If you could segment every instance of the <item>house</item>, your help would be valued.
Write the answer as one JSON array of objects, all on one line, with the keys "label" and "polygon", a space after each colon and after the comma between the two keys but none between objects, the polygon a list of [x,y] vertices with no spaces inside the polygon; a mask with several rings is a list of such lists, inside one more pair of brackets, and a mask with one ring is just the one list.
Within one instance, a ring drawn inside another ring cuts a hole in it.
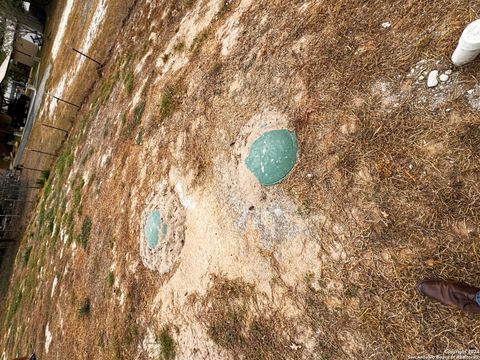
[{"label": "house", "polygon": [[[39,61],[37,57],[39,50],[39,46],[33,42],[33,37],[31,42],[24,32],[18,31],[18,24],[15,24],[10,31],[14,33],[5,34],[9,41],[4,41],[4,50],[8,54],[0,66],[0,84],[2,84],[0,91],[0,169],[8,169],[15,153],[22,127],[24,126],[28,113],[30,105],[30,98],[25,93],[28,77],[35,63]],[[12,76],[8,77],[9,70],[15,71],[16,76]]]}]

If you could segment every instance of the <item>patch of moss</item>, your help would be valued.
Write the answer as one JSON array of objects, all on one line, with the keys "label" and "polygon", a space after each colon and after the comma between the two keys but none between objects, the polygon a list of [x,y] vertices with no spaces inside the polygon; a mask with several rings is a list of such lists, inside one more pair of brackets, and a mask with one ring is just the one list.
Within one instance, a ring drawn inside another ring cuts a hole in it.
[{"label": "patch of moss", "polygon": [[132,71],[128,71],[125,76],[124,79],[124,85],[126,90],[129,95],[132,93],[134,84],[134,75]]},{"label": "patch of moss", "polygon": [[174,340],[170,334],[170,330],[168,326],[165,326],[156,336],[156,341],[161,347],[161,356],[163,360],[173,360],[176,355],[176,345]]},{"label": "patch of moss", "polygon": [[140,121],[142,116],[145,109],[145,103],[146,102],[142,101],[134,108],[133,116],[131,121],[128,127],[128,133],[131,133],[137,126]]},{"label": "patch of moss", "polygon": [[162,96],[160,106],[160,116],[163,120],[164,119],[168,117],[174,112],[175,108],[175,97],[176,91],[174,87],[172,86],[167,86]]},{"label": "patch of moss", "polygon": [[91,218],[87,216],[86,216],[83,221],[81,231],[78,238],[83,248],[86,248],[87,246],[90,235],[92,224]]}]

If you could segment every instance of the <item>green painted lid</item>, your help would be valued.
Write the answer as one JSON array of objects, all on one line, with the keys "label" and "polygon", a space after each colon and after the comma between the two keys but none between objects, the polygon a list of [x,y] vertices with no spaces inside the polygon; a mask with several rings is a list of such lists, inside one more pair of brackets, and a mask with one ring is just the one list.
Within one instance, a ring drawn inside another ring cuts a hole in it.
[{"label": "green painted lid", "polygon": [[265,186],[273,185],[279,183],[287,176],[294,166],[297,160],[297,142],[295,133],[288,130],[273,130],[265,133],[255,140],[251,146],[249,154],[245,161],[247,167],[256,177],[261,184]]},{"label": "green painted lid", "polygon": [[161,230],[162,240],[166,238],[167,232],[167,224],[164,223],[160,213],[158,210],[154,210],[149,216],[146,223],[145,228],[145,234],[147,243],[150,249],[154,249],[158,246],[159,242],[159,233]]}]

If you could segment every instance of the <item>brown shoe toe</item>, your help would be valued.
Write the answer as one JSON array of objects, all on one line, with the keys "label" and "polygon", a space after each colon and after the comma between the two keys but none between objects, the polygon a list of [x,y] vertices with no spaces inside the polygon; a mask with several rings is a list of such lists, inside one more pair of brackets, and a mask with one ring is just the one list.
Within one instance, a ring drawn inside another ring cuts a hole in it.
[{"label": "brown shoe toe", "polygon": [[440,302],[445,305],[455,307],[462,310],[469,311],[480,312],[480,307],[475,300],[475,296],[480,289],[467,284],[441,280],[428,280],[420,282],[417,286],[418,290],[425,295]]}]

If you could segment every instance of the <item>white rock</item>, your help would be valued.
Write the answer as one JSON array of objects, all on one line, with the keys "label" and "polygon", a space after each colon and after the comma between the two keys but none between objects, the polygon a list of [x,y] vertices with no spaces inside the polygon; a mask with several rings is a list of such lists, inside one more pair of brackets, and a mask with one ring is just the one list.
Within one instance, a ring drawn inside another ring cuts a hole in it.
[{"label": "white rock", "polygon": [[440,81],[444,82],[448,81],[449,77],[447,74],[441,74],[439,77]]},{"label": "white rock", "polygon": [[449,69],[445,71],[445,74],[450,75],[451,75],[453,71],[451,70],[453,69]]},{"label": "white rock", "polygon": [[50,345],[52,341],[53,337],[49,329],[49,323],[47,323],[45,330],[45,352],[48,353]]},{"label": "white rock", "polygon": [[438,85],[438,70],[434,70],[429,73],[427,81],[427,86],[430,88],[434,87]]},{"label": "white rock", "polygon": [[474,89],[471,89],[466,92],[470,95],[472,95],[474,93]]},{"label": "white rock", "polygon": [[291,349],[295,351],[299,350],[301,347],[301,345],[298,345],[294,343],[293,342],[290,346]]},{"label": "white rock", "polygon": [[385,21],[387,22],[384,22],[380,25],[384,28],[390,28],[391,26],[391,22],[389,21]]},{"label": "white rock", "polygon": [[425,78],[423,75],[419,76],[418,80],[419,79],[420,80],[424,80]]}]

